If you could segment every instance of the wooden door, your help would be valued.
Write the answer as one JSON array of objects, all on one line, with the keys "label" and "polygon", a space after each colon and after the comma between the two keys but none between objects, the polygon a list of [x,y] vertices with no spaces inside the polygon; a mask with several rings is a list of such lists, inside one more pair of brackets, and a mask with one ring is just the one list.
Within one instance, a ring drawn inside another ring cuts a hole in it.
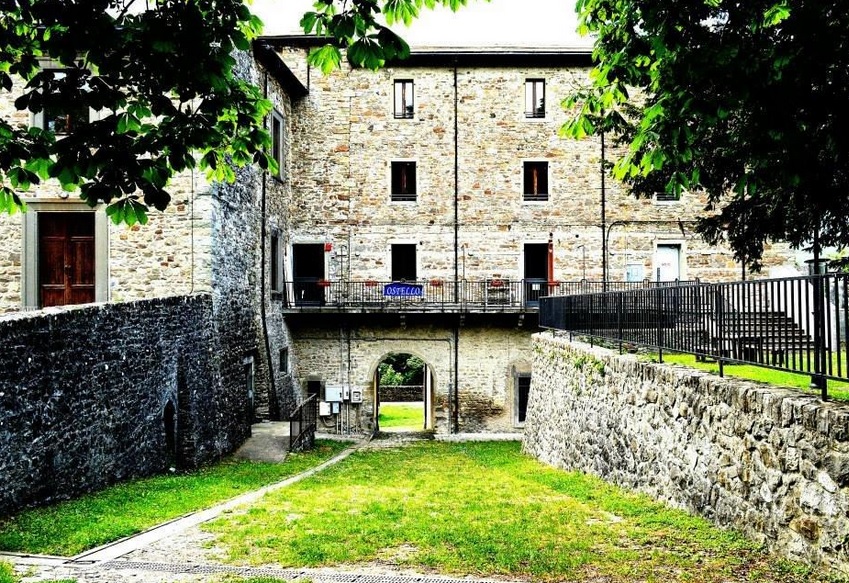
[{"label": "wooden door", "polygon": [[58,213],[44,212],[38,214],[39,284],[40,307],[87,303],[95,302],[95,256],[94,233],[94,214],[87,212]]}]

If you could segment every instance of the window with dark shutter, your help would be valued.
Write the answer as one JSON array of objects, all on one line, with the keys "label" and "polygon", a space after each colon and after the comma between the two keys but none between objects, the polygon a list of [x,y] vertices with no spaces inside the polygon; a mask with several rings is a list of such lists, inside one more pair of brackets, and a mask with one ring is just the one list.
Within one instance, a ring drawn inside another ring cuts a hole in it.
[{"label": "window with dark shutter", "polygon": [[524,162],[524,201],[547,201],[549,193],[548,176],[548,162]]},{"label": "window with dark shutter", "polygon": [[391,163],[391,200],[396,202],[415,201],[417,192],[416,183],[416,162],[406,162],[396,161]]}]

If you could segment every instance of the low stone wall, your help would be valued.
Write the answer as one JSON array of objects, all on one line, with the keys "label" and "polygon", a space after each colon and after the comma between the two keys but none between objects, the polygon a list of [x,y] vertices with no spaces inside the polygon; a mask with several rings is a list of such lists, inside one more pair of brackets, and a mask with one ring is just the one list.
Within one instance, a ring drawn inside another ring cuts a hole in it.
[{"label": "low stone wall", "polygon": [[550,465],[591,473],[622,486],[637,489],[667,503],[703,515],[721,525],[736,528],[788,557],[849,573],[849,405],[827,402],[791,390],[715,376],[684,367],[639,362],[633,357],[543,334],[534,336],[532,385],[525,428],[524,450]]},{"label": "low stone wall", "polygon": [[245,430],[243,417],[223,409],[230,402],[244,400],[241,388],[222,381],[217,362],[218,351],[210,296],[203,295],[71,308],[56,308],[0,318],[0,449],[0,517],[26,505],[40,504],[77,495],[124,479],[167,471],[169,467],[191,467],[215,459],[237,445]]},{"label": "low stone wall", "polygon": [[423,401],[423,394],[424,390],[422,386],[396,385],[398,386],[380,386],[380,398],[381,402],[416,402]]}]

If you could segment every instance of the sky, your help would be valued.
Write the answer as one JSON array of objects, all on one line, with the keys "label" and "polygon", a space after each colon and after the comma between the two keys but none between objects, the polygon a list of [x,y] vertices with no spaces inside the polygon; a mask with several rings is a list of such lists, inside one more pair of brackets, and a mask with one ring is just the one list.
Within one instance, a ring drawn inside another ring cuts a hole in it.
[{"label": "sky", "polygon": [[[401,24],[392,28],[413,47],[436,46],[454,47],[493,46],[529,47],[534,46],[586,47],[590,45],[588,39],[579,37],[575,31],[577,24],[573,0],[469,0],[469,5],[452,14],[449,9],[440,7],[432,11],[424,9],[419,18],[408,28]],[[302,32],[298,25],[301,15],[312,8],[312,0],[254,0],[251,9],[265,22],[265,35],[294,34]]]}]

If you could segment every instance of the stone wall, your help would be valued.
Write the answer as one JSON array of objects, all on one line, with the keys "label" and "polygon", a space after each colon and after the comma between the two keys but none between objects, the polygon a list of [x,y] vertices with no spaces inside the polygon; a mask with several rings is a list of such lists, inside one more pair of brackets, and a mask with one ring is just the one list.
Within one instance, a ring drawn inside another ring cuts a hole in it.
[{"label": "stone wall", "polygon": [[619,485],[643,491],[660,500],[704,516],[721,525],[735,528],[789,557],[849,572],[849,405],[825,401],[787,389],[719,377],[683,367],[653,364],[544,333],[533,337],[533,377],[523,449],[544,462],[562,468],[589,472]]},{"label": "stone wall", "polygon": [[209,294],[75,308],[59,308],[0,318],[0,371],[0,504],[0,516],[25,505],[42,504],[100,488],[116,481],[163,472],[170,467],[192,467],[215,460],[241,443],[245,430],[242,379],[225,380],[219,372],[221,347],[217,339],[211,299]]}]

